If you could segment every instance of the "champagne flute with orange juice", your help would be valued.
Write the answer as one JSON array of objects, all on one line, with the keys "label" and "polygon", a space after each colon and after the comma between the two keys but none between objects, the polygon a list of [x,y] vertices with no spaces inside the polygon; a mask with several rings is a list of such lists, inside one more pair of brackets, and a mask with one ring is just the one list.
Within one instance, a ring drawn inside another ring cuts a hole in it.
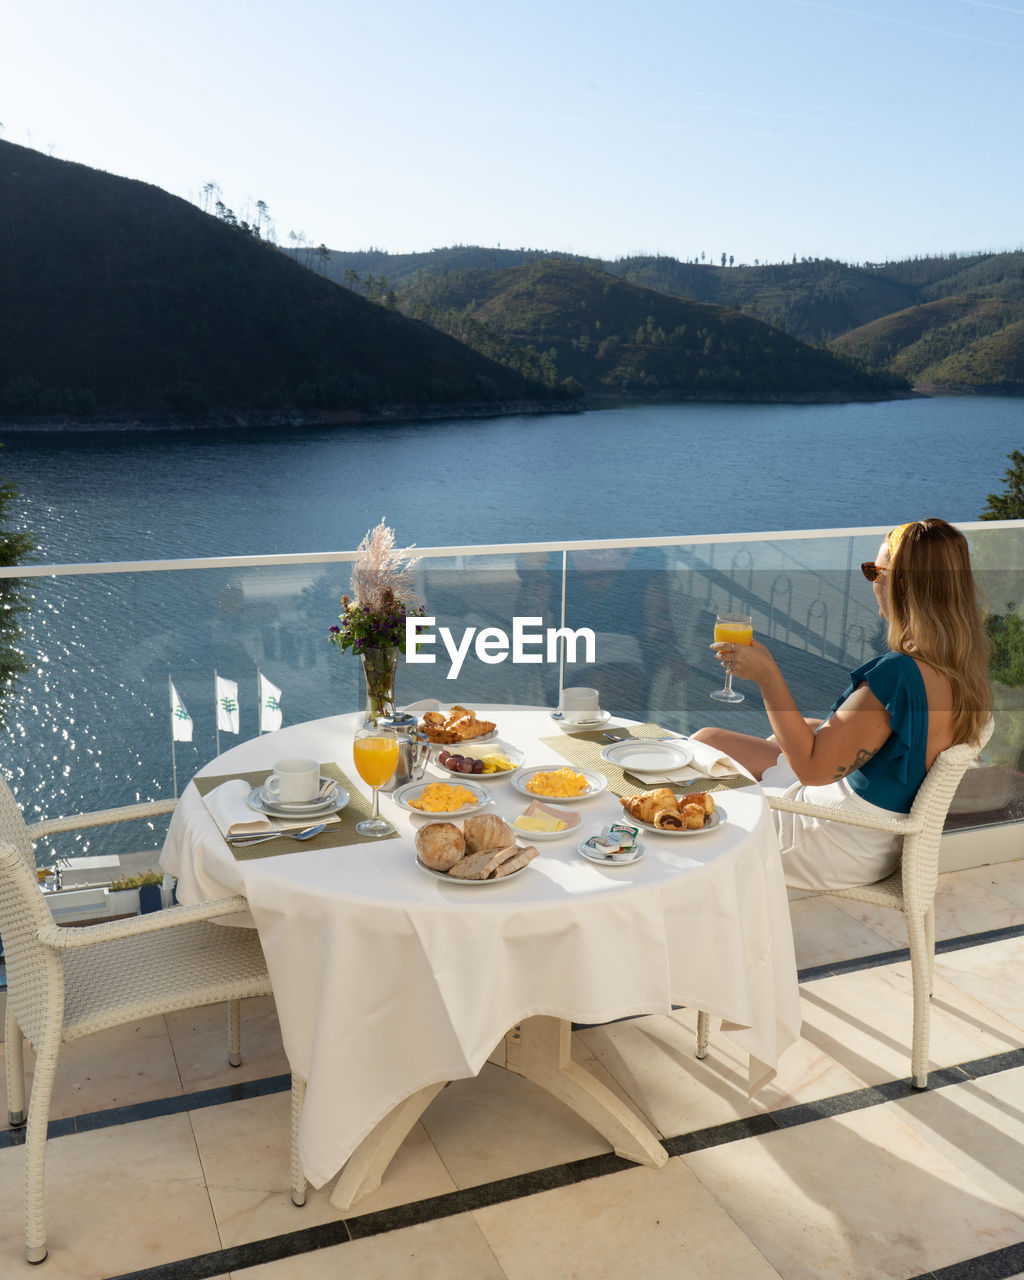
[{"label": "champagne flute with orange juice", "polygon": [[[720,614],[715,617],[714,641],[742,645],[751,645],[753,640],[752,620],[748,615],[730,614]],[[744,695],[732,689],[732,667],[727,664],[725,684],[723,688],[709,693],[711,698],[725,702],[736,703],[744,701]]]},{"label": "champagne flute with orange juice", "polygon": [[391,729],[369,726],[358,730],[355,735],[353,746],[353,756],[356,769],[363,781],[371,786],[373,794],[373,807],[371,816],[355,824],[355,830],[365,836],[375,838],[396,833],[392,823],[379,816],[379,788],[392,777],[398,764],[399,746],[397,734]]}]

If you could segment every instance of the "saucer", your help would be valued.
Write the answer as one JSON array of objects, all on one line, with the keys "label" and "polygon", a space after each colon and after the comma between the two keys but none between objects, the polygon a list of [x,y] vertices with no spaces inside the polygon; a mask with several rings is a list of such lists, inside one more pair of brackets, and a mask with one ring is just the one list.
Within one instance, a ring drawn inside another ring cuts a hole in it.
[{"label": "saucer", "polygon": [[[273,798],[266,795],[264,786],[253,787],[246,801],[249,808],[261,814],[284,818],[313,818],[329,814],[346,806],[350,798],[349,793],[334,781],[331,789],[323,799],[303,804],[275,802]],[[329,779],[321,778],[322,784]]]},{"label": "saucer", "polygon": [[577,852],[586,859],[596,864],[608,867],[625,866],[631,865],[645,857],[645,851],[639,843],[635,845],[633,855],[628,857],[602,855],[587,848],[585,842],[577,846]]},{"label": "saucer", "polygon": [[556,710],[550,713],[550,717],[566,732],[584,731],[593,730],[603,727],[611,718],[611,712],[604,710],[599,711],[597,718],[586,721],[574,721],[566,720],[560,712]]}]

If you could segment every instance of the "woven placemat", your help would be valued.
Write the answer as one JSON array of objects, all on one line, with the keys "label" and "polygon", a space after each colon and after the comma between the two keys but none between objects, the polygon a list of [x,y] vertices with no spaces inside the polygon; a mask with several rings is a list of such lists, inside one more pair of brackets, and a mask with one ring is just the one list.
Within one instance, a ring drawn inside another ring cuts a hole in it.
[{"label": "woven placemat", "polygon": [[[685,782],[654,784],[641,781],[621,768],[601,758],[600,751],[610,743],[602,731],[588,731],[561,735],[540,739],[573,765],[595,771],[607,778],[611,792],[619,797],[638,795],[659,785],[685,790],[714,792],[735,789],[752,785],[751,778],[741,774],[732,774],[714,778],[700,776]],[[656,739],[669,735],[671,731],[652,723],[630,726],[627,731],[630,737],[641,739]]]},{"label": "woven placemat", "polygon": [[[355,831],[355,824],[371,815],[373,805],[355,786],[335,762],[320,763],[321,774],[338,782],[350,795],[349,803],[336,815],[340,822],[329,825],[322,833],[305,840],[289,842],[285,839],[243,848],[229,845],[235,860],[251,860],[281,855],[305,849],[322,850],[366,842],[366,837]],[[252,786],[262,785],[273,770],[265,768],[247,773],[200,777],[193,780],[202,797],[226,781],[240,779]],[[397,837],[396,831],[393,836],[383,836],[378,839],[388,839]]]}]

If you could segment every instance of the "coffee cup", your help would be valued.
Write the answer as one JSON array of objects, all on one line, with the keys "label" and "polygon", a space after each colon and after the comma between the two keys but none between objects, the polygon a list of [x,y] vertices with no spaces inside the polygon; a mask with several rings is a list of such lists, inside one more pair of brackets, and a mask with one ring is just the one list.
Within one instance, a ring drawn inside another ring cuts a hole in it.
[{"label": "coffee cup", "polygon": [[563,688],[561,696],[560,709],[563,720],[576,723],[588,722],[598,719],[600,714],[599,693],[596,689],[584,687]]},{"label": "coffee cup", "polygon": [[264,786],[265,793],[271,800],[284,804],[295,804],[310,803],[318,797],[320,786],[320,769],[317,761],[303,758],[291,758],[278,761]]}]

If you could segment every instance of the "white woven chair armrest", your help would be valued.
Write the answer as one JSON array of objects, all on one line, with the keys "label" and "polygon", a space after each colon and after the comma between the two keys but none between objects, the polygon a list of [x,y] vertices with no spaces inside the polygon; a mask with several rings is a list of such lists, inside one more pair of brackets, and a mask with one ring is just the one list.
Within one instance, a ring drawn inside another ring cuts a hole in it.
[{"label": "white woven chair armrest", "polygon": [[37,935],[41,943],[54,949],[63,950],[92,946],[113,940],[134,937],[177,927],[184,924],[247,912],[250,906],[243,896],[231,896],[188,906],[176,906],[142,915],[80,927],[60,927],[56,923],[41,927]]},{"label": "white woven chair armrest", "polygon": [[55,833],[107,825],[120,822],[157,816],[172,812],[176,805],[177,800],[170,799],[158,801],[144,802],[132,805],[51,819],[45,819],[28,826],[27,831],[30,838],[35,840]]},{"label": "white woven chair armrest", "polygon": [[772,809],[783,810],[857,826],[893,832],[895,834],[912,834],[923,830],[923,821],[915,818],[894,816],[890,818],[860,813],[839,807],[815,805],[808,802],[787,799],[783,797],[769,796],[769,803]]}]

